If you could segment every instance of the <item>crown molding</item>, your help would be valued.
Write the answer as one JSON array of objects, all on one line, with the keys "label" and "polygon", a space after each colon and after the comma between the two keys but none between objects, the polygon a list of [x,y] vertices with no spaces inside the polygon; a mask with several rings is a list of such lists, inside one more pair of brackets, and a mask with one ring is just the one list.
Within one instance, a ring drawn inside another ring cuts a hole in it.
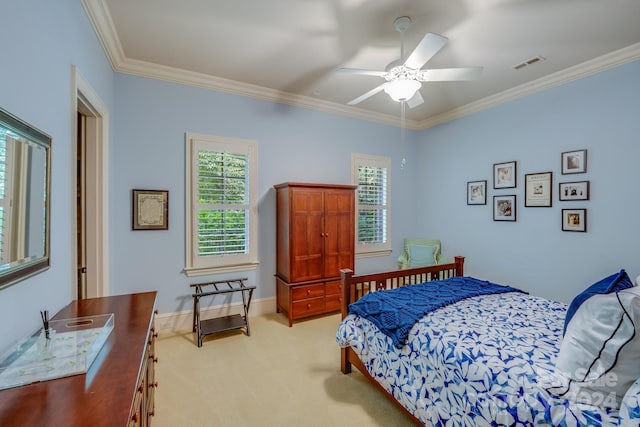
[{"label": "crown molding", "polygon": [[[398,116],[374,112],[333,102],[321,100],[311,97],[293,94],[250,84],[128,58],[125,55],[107,6],[104,0],[82,0],[83,5],[114,71],[134,75],[177,83],[299,107],[321,111],[329,113],[398,127],[402,125]],[[406,119],[404,125],[408,129],[419,131],[487,109],[544,90],[586,77],[617,66],[640,59],[640,42],[632,45],[541,78],[423,120]]]},{"label": "crown molding", "polygon": [[118,64],[122,63],[126,58],[116,30],[108,8],[104,0],[82,0],[82,4],[95,31],[111,64],[112,68],[117,71]]},{"label": "crown molding", "polygon": [[[236,81],[162,65],[131,59],[125,59],[113,68],[118,72],[203,88],[283,104],[316,110],[358,119],[366,120],[393,126],[400,126],[400,120],[398,116],[372,112],[357,108],[347,106],[333,102],[321,100],[311,97],[293,94],[256,85]],[[412,130],[418,130],[417,120],[405,120],[405,127]]]},{"label": "crown molding", "polygon": [[571,82],[640,59],[640,42],[557,72],[527,83],[465,105],[418,122],[417,126],[420,130],[425,129],[468,115],[551,88]]}]

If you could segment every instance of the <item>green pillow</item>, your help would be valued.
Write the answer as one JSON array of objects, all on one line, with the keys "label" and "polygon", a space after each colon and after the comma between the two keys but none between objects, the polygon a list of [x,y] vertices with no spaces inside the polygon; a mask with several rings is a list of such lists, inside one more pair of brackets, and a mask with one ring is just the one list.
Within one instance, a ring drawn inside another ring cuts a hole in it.
[{"label": "green pillow", "polygon": [[436,264],[436,256],[438,247],[436,246],[408,245],[409,261],[409,265],[412,267],[427,266]]}]

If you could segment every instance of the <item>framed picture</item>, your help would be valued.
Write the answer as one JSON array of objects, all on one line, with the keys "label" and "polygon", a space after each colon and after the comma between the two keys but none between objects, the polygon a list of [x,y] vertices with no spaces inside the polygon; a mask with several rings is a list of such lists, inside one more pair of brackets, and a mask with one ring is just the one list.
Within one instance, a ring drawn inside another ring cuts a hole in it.
[{"label": "framed picture", "polygon": [[559,183],[559,201],[582,200],[589,200],[589,181],[580,181],[576,182],[569,182]]},{"label": "framed picture", "polygon": [[168,191],[164,190],[150,190],[132,189],[133,200],[132,205],[132,230],[168,230]]},{"label": "framed picture", "polygon": [[587,149],[582,149],[584,150],[580,150],[565,152],[562,153],[561,160],[562,163],[561,168],[562,174],[568,174],[585,173],[587,170]]},{"label": "framed picture", "polygon": [[586,209],[562,209],[562,231],[586,232],[587,226]]},{"label": "framed picture", "polygon": [[552,207],[552,172],[540,172],[542,173],[525,174],[525,207]]},{"label": "framed picture", "polygon": [[480,181],[473,181],[467,182],[467,205],[487,205],[487,196],[486,192],[487,182],[485,179]]},{"label": "framed picture", "polygon": [[498,163],[493,165],[494,171],[494,181],[493,189],[508,188],[516,188],[516,161],[512,161],[510,162]]},{"label": "framed picture", "polygon": [[516,195],[503,195],[499,196],[493,196],[493,221],[516,221]]}]

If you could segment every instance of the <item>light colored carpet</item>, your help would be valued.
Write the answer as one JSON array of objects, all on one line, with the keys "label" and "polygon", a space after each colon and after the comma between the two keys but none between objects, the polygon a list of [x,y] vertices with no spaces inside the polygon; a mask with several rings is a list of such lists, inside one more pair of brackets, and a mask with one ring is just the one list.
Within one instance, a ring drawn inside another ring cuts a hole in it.
[{"label": "light colored carpet", "polygon": [[334,426],[413,426],[411,420],[372,385],[354,368],[353,374],[343,375],[340,371],[340,353],[334,337],[340,318],[339,314],[298,321],[289,329],[286,317],[280,313],[250,318],[251,336],[247,337],[242,329],[208,336],[202,347],[198,348],[192,333],[159,336],[156,345],[159,362],[156,366],[156,374],[159,386],[156,390],[156,416],[152,419],[154,427],[218,426],[224,427],[283,426],[325,427]]}]

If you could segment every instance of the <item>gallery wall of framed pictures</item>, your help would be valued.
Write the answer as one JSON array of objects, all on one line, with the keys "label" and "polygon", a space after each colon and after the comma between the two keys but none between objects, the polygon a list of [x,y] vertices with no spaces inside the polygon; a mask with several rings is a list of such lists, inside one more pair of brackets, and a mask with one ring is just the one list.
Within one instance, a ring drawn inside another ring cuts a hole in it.
[{"label": "gallery wall of framed pictures", "polygon": [[[513,193],[518,185],[517,161],[513,160],[493,164],[492,198],[493,202],[493,221],[517,222],[517,195]],[[563,203],[568,202],[560,211],[561,230],[571,232],[587,232],[587,209],[582,206],[574,206],[575,202],[581,202],[590,200],[590,180],[565,180],[561,178],[557,185],[557,200]],[[528,173],[524,174],[524,208],[553,208],[554,194],[553,171],[544,171],[542,172]],[[587,149],[572,150],[560,153],[561,167],[561,176],[587,173]],[[467,181],[467,205],[487,205],[488,193],[488,181],[484,179]]]}]

